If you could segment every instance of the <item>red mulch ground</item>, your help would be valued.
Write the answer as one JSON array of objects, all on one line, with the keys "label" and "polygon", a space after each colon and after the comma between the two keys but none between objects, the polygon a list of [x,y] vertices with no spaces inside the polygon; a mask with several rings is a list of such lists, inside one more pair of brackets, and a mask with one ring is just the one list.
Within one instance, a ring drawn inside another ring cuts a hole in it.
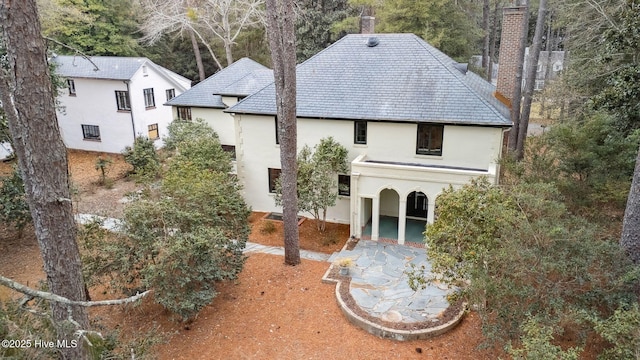
[{"label": "red mulch ground", "polygon": [[[193,322],[187,325],[176,321],[158,305],[147,299],[139,306],[101,308],[92,311],[92,316],[102,318],[104,324],[120,329],[123,339],[142,334],[157,326],[157,331],[164,339],[164,343],[154,348],[154,358],[163,359],[426,359],[494,359],[506,356],[499,350],[478,350],[478,345],[483,341],[478,315],[470,312],[458,327],[448,333],[433,339],[402,342],[380,339],[350,324],[341,313],[336,303],[334,286],[321,283],[321,278],[328,267],[329,263],[304,260],[298,267],[284,266],[282,257],[263,254],[253,254],[248,258],[245,268],[236,282],[220,284],[219,293],[212,304],[206,307]],[[40,279],[44,278],[39,250],[32,232],[27,229],[23,238],[19,239],[0,225],[0,274],[33,286]],[[111,207],[124,190],[106,195],[96,183],[100,176],[94,169],[96,153],[70,152],[72,180],[80,190],[80,200]],[[305,220],[300,226],[300,244],[303,249],[331,253],[340,249],[349,236],[348,225],[329,224],[325,234],[317,233],[313,220]],[[274,222],[275,231],[270,234],[260,232],[264,226],[263,213],[254,213],[250,219],[253,229],[250,240],[267,245],[282,245],[282,223]],[[128,188],[120,179],[127,167],[117,155],[111,175],[115,181],[114,188]],[[92,297],[97,300],[106,297],[99,289],[91,289]],[[0,287],[0,299],[6,299],[12,292]],[[8,164],[0,164],[0,174],[8,172]]]}]

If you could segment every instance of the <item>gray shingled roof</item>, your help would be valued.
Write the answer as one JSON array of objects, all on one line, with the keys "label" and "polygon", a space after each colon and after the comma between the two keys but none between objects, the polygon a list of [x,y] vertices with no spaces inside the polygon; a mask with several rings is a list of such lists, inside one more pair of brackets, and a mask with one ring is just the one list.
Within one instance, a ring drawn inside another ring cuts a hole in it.
[{"label": "gray shingled roof", "polygon": [[222,100],[220,95],[237,96],[247,96],[259,90],[273,81],[272,71],[260,64],[248,58],[242,58],[196,85],[189,90],[165,103],[165,105],[174,106],[209,107],[210,108],[226,108]]},{"label": "gray shingled roof", "polygon": [[[445,123],[460,124],[476,124],[498,126],[510,126],[509,110],[492,96],[493,86],[471,72],[464,74],[455,67],[456,62],[414,34],[382,34],[368,35],[356,34],[346,36],[297,67],[297,113],[299,117]],[[246,98],[226,111],[237,113],[276,115],[275,88],[273,83],[260,91]],[[369,47],[366,42],[373,35],[380,41],[377,46]]]},{"label": "gray shingled roof", "polygon": [[147,64],[157,70],[164,73],[170,80],[184,87],[180,82],[189,80],[173,72],[154,63],[146,57],[121,57],[99,56],[90,56],[91,61],[81,56],[75,56],[57,55],[50,60],[56,64],[56,72],[63,77],[115,80],[130,80],[139,69],[143,65]]},{"label": "gray shingled roof", "polygon": [[92,62],[98,67],[98,69],[89,61],[81,56],[71,56],[59,55],[52,58],[52,61],[57,64],[56,72],[64,77],[85,78],[105,79],[120,80],[129,80],[135,73],[148,59],[140,57],[104,57],[100,56],[90,57]]}]

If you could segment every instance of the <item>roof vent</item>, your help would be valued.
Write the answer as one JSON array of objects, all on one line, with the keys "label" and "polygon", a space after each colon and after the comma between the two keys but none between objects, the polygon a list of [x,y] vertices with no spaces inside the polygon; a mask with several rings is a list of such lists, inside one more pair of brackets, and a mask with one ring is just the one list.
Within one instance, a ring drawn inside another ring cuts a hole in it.
[{"label": "roof vent", "polygon": [[379,43],[379,39],[376,37],[369,37],[367,41],[367,46],[370,47],[374,47],[378,45]]},{"label": "roof vent", "polygon": [[466,75],[466,74],[468,70],[468,63],[454,63],[454,67],[464,75]]}]

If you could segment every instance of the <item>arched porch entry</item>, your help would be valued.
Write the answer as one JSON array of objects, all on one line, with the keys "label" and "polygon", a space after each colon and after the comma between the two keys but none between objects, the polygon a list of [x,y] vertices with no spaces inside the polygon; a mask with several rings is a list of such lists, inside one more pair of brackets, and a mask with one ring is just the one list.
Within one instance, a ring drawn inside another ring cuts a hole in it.
[{"label": "arched porch entry", "polygon": [[398,191],[392,188],[382,188],[375,197],[362,199],[360,213],[364,215],[362,219],[362,235],[373,240],[378,240],[382,238],[397,240],[400,245],[406,242],[422,243],[425,225],[430,217],[428,213],[433,212],[432,204],[429,203],[429,197],[424,193],[418,190],[400,195]]},{"label": "arched porch entry", "polygon": [[407,197],[406,208],[406,214],[407,218],[413,218],[426,220],[428,217],[428,203],[429,203],[427,195],[420,191],[414,191],[409,193]]}]

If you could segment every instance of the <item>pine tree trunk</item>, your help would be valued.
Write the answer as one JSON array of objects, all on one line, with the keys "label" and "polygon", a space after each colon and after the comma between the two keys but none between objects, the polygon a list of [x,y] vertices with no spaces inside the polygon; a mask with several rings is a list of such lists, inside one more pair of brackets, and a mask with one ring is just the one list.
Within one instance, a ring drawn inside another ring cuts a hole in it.
[{"label": "pine tree trunk", "polygon": [[635,265],[640,265],[640,148],[638,151],[633,178],[626,206],[623,222],[622,233],[620,241],[620,245],[630,258]]},{"label": "pine tree trunk", "polygon": [[493,14],[493,20],[491,28],[491,33],[490,42],[489,49],[490,47],[489,58],[489,62],[487,70],[487,81],[491,83],[493,78],[493,67],[495,56],[497,37],[499,21],[499,10],[501,7],[501,1],[496,1]]},{"label": "pine tree trunk", "polygon": [[267,31],[273,66],[276,91],[277,116],[280,145],[282,197],[284,232],[285,264],[296,265],[300,263],[299,237],[297,219],[298,208],[297,203],[297,135],[296,112],[296,57],[295,34],[295,20],[294,5],[292,0],[266,0]]},{"label": "pine tree trunk", "polygon": [[[546,37],[545,50],[547,53],[547,57],[545,70],[544,83],[545,89],[549,85],[548,83],[550,76],[550,69],[552,68],[551,63],[551,53],[552,49],[551,45],[552,41],[551,38],[552,18],[552,14],[549,17],[549,22],[547,26],[547,32]],[[540,103],[539,116],[544,116],[546,105],[546,94],[545,96],[546,91],[542,90],[540,96]]]},{"label": "pine tree trunk", "polygon": [[204,81],[206,77],[205,72],[199,47],[196,37],[193,31],[189,29],[189,33],[191,40],[193,49],[196,62],[198,70],[199,77],[199,81]]},{"label": "pine tree trunk", "polygon": [[523,69],[524,58],[528,35],[529,9],[529,0],[525,0],[524,4],[522,4],[525,8],[520,46],[520,52],[518,60],[518,69],[516,73],[516,79],[514,93],[511,108],[511,119],[513,123],[513,126],[509,132],[508,149],[512,152],[516,152],[518,147],[518,141],[521,116],[522,87]]},{"label": "pine tree trunk", "polygon": [[489,27],[490,21],[490,0],[483,0],[482,17],[483,40],[482,57],[482,67],[484,71],[488,71],[489,67],[490,58],[489,54],[490,42],[490,31]]},{"label": "pine tree trunk", "polygon": [[[0,81],[0,90],[25,187],[25,191],[42,256],[49,289],[52,293],[74,300],[85,300],[84,284],[81,271],[81,262],[76,240],[76,224],[73,217],[70,195],[66,150],[60,136],[56,115],[45,44],[41,32],[35,0],[10,1],[2,0],[0,7],[1,26],[6,47],[8,66]],[[83,329],[89,329],[88,317],[85,308],[73,307],[71,316]],[[82,346],[59,349],[66,359],[83,359],[87,357]],[[69,317],[67,307],[52,302],[52,310],[55,321],[60,324]],[[58,326],[57,331],[58,339],[70,342],[75,339],[72,331],[77,329]]]},{"label": "pine tree trunk", "polygon": [[520,121],[518,139],[516,153],[516,158],[521,161],[524,156],[524,151],[528,128],[531,107],[535,85],[537,70],[537,66],[541,49],[541,45],[544,29],[544,25],[546,17],[546,0],[540,0],[533,41],[529,54],[529,65],[525,89],[524,102]]}]

